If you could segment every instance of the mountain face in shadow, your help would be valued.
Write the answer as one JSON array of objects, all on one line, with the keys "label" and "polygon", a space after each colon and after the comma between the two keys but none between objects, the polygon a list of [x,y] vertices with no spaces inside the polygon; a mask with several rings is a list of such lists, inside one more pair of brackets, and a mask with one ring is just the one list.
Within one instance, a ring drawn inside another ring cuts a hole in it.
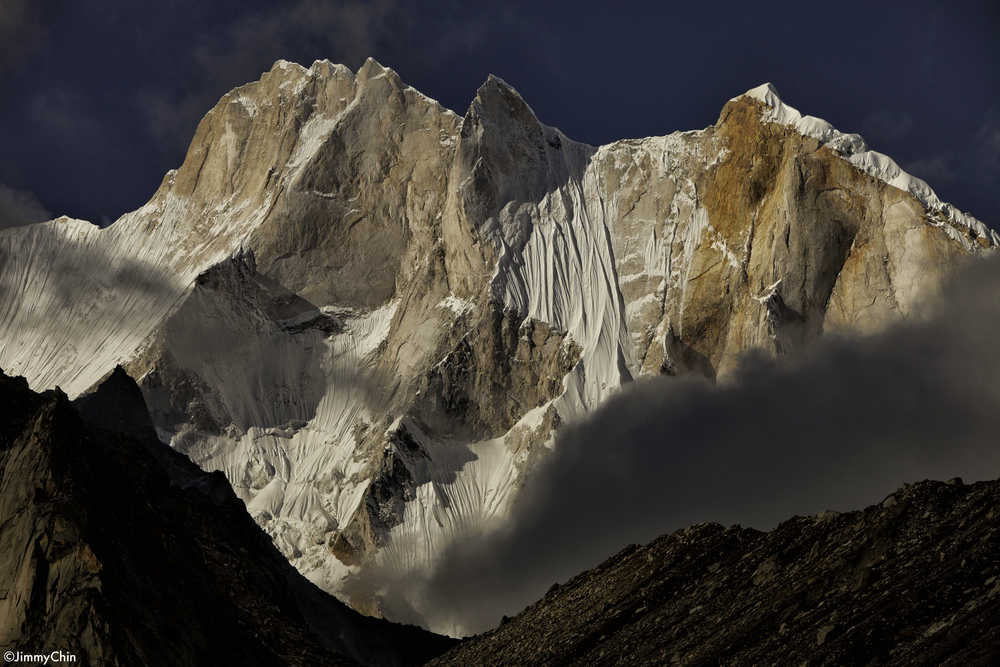
[{"label": "mountain face in shadow", "polygon": [[678,665],[683,667],[729,665],[954,665],[986,667],[1000,662],[1000,481],[964,485],[958,478],[947,483],[927,481],[902,487],[879,504],[860,511],[791,518],[769,532],[703,523],[661,537],[644,546],[631,545],[596,568],[576,576],[495,629],[475,637],[427,665],[435,667],[605,665]]},{"label": "mountain face in shadow", "polygon": [[[76,656],[79,664],[170,665],[240,664],[253,665],[415,665],[446,648],[450,641],[419,630],[362,617],[305,582],[278,553],[219,474],[210,475],[182,466],[167,446],[152,439],[149,417],[136,384],[119,371],[80,404],[85,415],[98,406],[106,424],[137,431],[144,441],[85,422],[58,387],[48,398],[30,391],[25,380],[0,373],[0,577],[6,588],[0,603],[0,648],[44,655],[57,650]],[[157,459],[171,461],[185,473],[174,481]],[[154,458],[157,445],[166,451]]]}]

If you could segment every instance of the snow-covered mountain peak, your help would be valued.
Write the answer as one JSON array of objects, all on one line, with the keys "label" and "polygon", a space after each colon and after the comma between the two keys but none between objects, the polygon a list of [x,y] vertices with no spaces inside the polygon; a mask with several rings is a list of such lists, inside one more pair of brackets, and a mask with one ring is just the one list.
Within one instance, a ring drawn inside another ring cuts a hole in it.
[{"label": "snow-covered mountain peak", "polygon": [[182,167],[167,175],[151,202],[104,230],[70,219],[0,233],[0,367],[26,376],[37,389],[58,385],[78,395],[121,362],[142,387],[161,434],[207,469],[222,469],[253,514],[297,567],[327,589],[351,598],[355,575],[379,565],[401,576],[390,598],[359,589],[357,603],[373,613],[431,613],[404,574],[430,571],[445,548],[503,519],[526,471],[552,446],[554,430],[587,414],[634,376],[693,372],[724,379],[747,349],[790,355],[833,327],[872,331],[910,315],[954,263],[996,238],[926,212],[920,189],[896,190],[871,177],[858,156],[888,167],[862,140],[787,106],[769,83],[728,104],[718,124],[703,130],[588,147],[543,124],[513,87],[490,75],[462,118],[402,82],[395,72],[370,59],[356,73],[324,60],[305,67],[281,60],[258,80],[227,93],[200,124]]},{"label": "snow-covered mountain peak", "polygon": [[775,87],[769,81],[759,86],[749,90],[744,95],[758,100],[773,108],[778,108],[782,103],[777,91]]},{"label": "snow-covered mountain peak", "polygon": [[798,110],[782,101],[775,87],[769,82],[748,91],[741,96],[757,100],[771,108],[764,116],[763,121],[792,126],[802,134],[819,139],[841,153],[850,154],[870,150],[860,135],[841,133],[825,120],[812,116],[803,116]]}]

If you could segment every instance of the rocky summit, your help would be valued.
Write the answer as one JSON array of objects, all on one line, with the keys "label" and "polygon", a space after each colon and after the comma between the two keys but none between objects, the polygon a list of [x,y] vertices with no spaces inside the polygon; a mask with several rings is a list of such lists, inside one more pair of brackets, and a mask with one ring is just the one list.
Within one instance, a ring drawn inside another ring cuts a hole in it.
[{"label": "rocky summit", "polygon": [[551,449],[561,426],[581,419],[636,377],[697,373],[724,383],[746,350],[794,358],[825,332],[875,332],[924,313],[943,279],[960,264],[994,252],[999,237],[983,223],[938,200],[932,189],[866,143],[786,104],[768,84],[721,103],[719,121],[709,128],[594,147],[579,143],[540,121],[513,87],[491,75],[462,117],[405,84],[395,72],[370,59],[356,72],[322,60],[307,68],[281,60],[260,78],[225,95],[200,123],[183,165],[167,174],[149,203],[105,228],[66,218],[0,232],[0,365],[41,391],[59,384],[72,399],[91,390],[119,364],[139,384],[158,437],[206,471],[220,471],[281,553],[310,580],[363,612],[463,635],[463,620],[429,605],[412,581],[433,572],[447,547],[504,524],[531,467]]},{"label": "rocky summit", "polygon": [[769,532],[703,523],[664,536],[644,546],[631,545],[596,568],[553,587],[545,597],[491,631],[469,639],[428,666],[567,666],[572,665],[783,666],[808,667],[858,665],[985,667],[1000,664],[1000,481],[964,485],[957,478],[946,483],[927,481],[903,487],[880,503],[860,511],[791,518]]}]

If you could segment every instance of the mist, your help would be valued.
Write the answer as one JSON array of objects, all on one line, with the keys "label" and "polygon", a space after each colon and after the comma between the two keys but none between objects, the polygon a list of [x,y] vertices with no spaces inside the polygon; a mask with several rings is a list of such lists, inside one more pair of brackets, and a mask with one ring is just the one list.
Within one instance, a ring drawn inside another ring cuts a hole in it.
[{"label": "mist", "polygon": [[966,483],[1000,475],[1000,442],[996,426],[1000,408],[1000,262],[988,259],[968,268],[946,285],[934,315],[922,322],[902,324],[883,334],[869,337],[826,337],[794,365],[749,354],[732,380],[718,387],[698,377],[658,378],[632,384],[585,420],[562,429],[553,452],[532,473],[505,529],[451,546],[432,576],[420,581],[431,627],[469,634],[486,630],[541,597],[549,587],[602,562],[630,543],[645,543],[660,535],[701,521],[768,529],[795,515],[815,514],[824,510],[851,511],[880,501],[906,482],[963,477]]},{"label": "mist", "polygon": [[0,230],[13,227],[17,227],[49,220],[53,217],[41,204],[33,193],[18,190],[0,182]]}]

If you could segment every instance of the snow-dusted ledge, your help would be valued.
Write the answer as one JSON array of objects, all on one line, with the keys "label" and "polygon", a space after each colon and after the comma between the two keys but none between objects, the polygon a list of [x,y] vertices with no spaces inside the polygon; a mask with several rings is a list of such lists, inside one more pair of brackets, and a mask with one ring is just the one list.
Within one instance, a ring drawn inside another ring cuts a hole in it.
[{"label": "snow-dusted ledge", "polygon": [[[842,133],[825,120],[812,116],[804,116],[796,109],[782,102],[773,84],[766,83],[748,91],[744,95],[760,101],[772,108],[762,120],[792,127],[802,134],[819,140],[846,160],[875,178],[913,195],[927,208],[939,211],[955,224],[973,230],[980,236],[989,239],[992,246],[1000,245],[1000,236],[976,218],[960,211],[950,204],[942,202],[927,183],[901,169],[896,162],[886,155],[871,149],[860,135]],[[968,247],[972,246],[968,240],[956,231],[951,235]]]}]

